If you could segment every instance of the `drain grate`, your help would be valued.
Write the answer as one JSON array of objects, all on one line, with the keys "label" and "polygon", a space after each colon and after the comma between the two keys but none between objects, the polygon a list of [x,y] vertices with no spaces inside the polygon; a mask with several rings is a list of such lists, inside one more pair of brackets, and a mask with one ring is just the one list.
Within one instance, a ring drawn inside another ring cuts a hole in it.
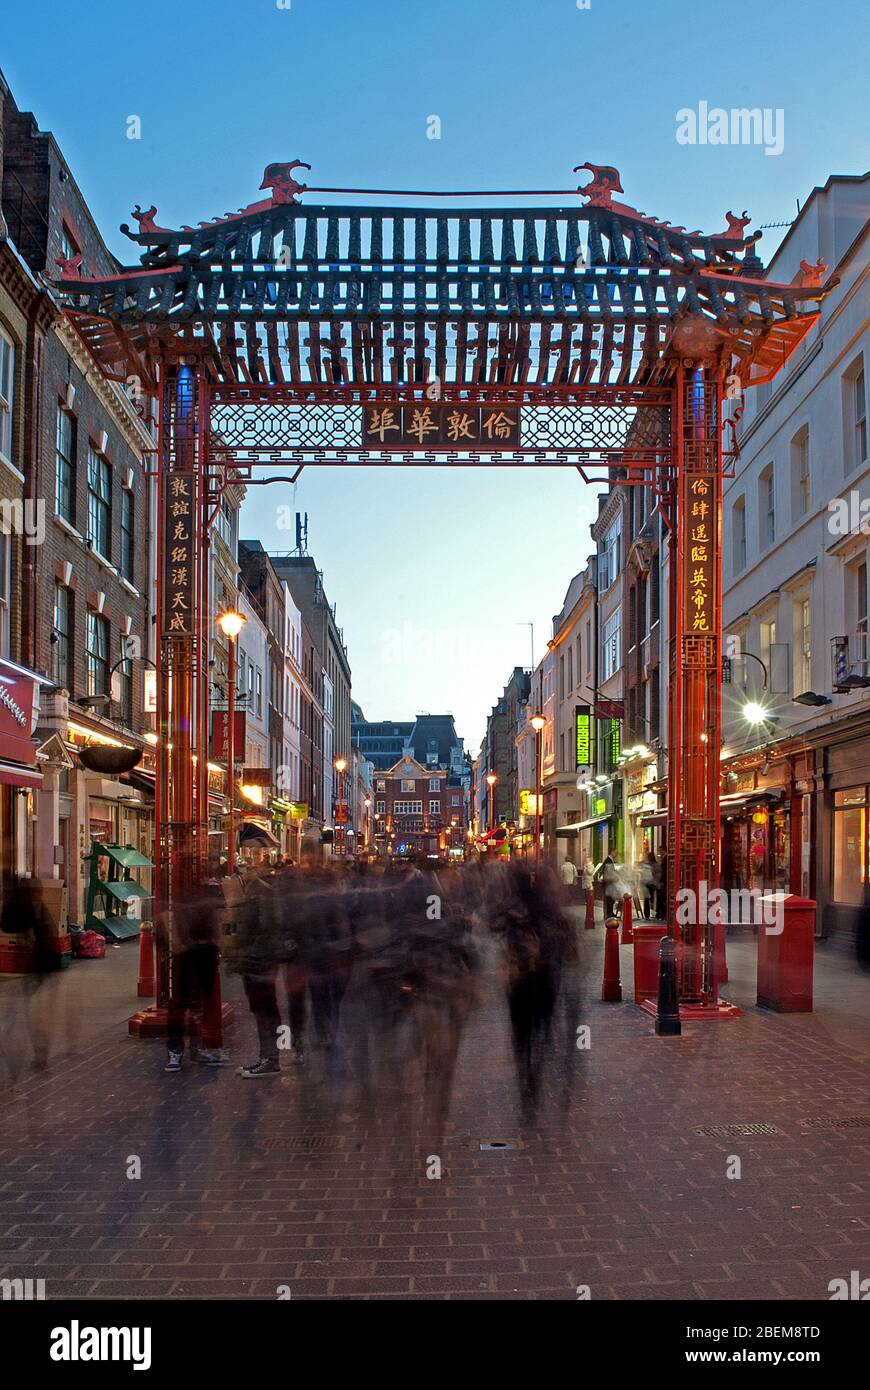
[{"label": "drain grate", "polygon": [[764,1123],[737,1124],[699,1127],[694,1130],[696,1134],[711,1137],[746,1137],[772,1135],[778,1135],[783,1132],[772,1125]]},{"label": "drain grate", "polygon": [[802,1120],[802,1124],[807,1128],[820,1129],[841,1129],[870,1128],[870,1115],[823,1117]]},{"label": "drain grate", "polygon": [[298,1136],[283,1141],[277,1140],[274,1145],[275,1149],[305,1152],[334,1152],[342,1147],[343,1139],[327,1136]]},{"label": "drain grate", "polygon": [[517,1144],[510,1141],[481,1141],[479,1147],[481,1151],[490,1151],[513,1150],[517,1149]]}]

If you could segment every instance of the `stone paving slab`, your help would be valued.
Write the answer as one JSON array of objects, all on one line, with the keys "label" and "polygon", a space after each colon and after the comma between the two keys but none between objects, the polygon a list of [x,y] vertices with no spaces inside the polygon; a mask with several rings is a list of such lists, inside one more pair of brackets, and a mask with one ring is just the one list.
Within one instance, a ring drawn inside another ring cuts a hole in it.
[{"label": "stone paving slab", "polygon": [[[828,1282],[855,1269],[870,1277],[870,1128],[821,1129],[807,1122],[828,1117],[870,1117],[870,1071],[862,1040],[850,1046],[816,1015],[772,1015],[753,1009],[734,1021],[687,1025],[680,1039],[656,1039],[651,1020],[632,1005],[600,1003],[602,932],[582,933],[576,1002],[554,1029],[538,1114],[525,1119],[518,1101],[504,1001],[497,976],[488,971],[461,1045],[446,1139],[434,1140],[414,1127],[419,1078],[364,1110],[335,1080],[327,1054],[311,1051],[308,1064],[271,1080],[247,1083],[232,1068],[163,1075],[163,1047],[130,1039],[117,1025],[87,1040],[71,1058],[23,1081],[0,1102],[0,1277],[45,1277],[48,1297],[275,1299],[279,1285],[290,1285],[293,1298],[398,1299],[576,1299],[578,1285],[589,1285],[593,1299],[828,1299]],[[242,999],[228,1039],[235,1061],[251,1060],[255,1034]],[[706,1126],[769,1124],[776,1133],[716,1137],[697,1132]],[[592,1026],[591,1048],[578,1051],[574,1031],[581,1022]],[[517,1148],[481,1152],[483,1140],[513,1142]],[[141,1159],[142,1179],[125,1176],[131,1155]],[[426,1178],[431,1155],[441,1158],[441,1179]],[[630,978],[630,952],[622,950],[623,980]],[[742,1176],[726,1176],[738,1158]]]}]

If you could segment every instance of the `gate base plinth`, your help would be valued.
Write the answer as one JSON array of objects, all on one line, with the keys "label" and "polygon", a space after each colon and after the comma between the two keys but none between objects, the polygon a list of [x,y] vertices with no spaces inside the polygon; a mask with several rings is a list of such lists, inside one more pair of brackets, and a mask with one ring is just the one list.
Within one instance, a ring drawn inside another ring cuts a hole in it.
[{"label": "gate base plinth", "polygon": [[[679,1003],[679,1014],[681,1022],[696,1022],[717,1021],[739,1017],[743,1015],[743,1011],[727,1001],[721,1000],[717,1004]],[[640,1001],[638,1005],[643,1011],[655,1017],[657,1013],[657,1002],[655,998],[647,998]]]},{"label": "gate base plinth", "polygon": [[[168,1012],[165,1007],[153,1005],[138,1011],[131,1016],[128,1022],[128,1030],[130,1035],[140,1038],[165,1037],[168,1030]],[[234,1021],[234,1005],[224,1002],[221,1007],[222,1026],[225,1027]],[[200,1031],[199,1019],[185,1022],[185,1036],[198,1036]]]}]

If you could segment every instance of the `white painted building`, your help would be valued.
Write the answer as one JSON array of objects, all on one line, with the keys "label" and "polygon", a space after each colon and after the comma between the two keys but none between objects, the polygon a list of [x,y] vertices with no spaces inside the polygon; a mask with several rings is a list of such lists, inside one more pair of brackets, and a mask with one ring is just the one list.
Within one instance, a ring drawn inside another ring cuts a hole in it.
[{"label": "white painted building", "polygon": [[[861,683],[870,676],[868,571],[870,536],[860,528],[860,503],[870,504],[866,374],[870,356],[870,225],[867,218],[870,177],[835,176],[813,191],[767,268],[770,280],[789,283],[804,264],[826,263],[825,278],[839,281],[821,305],[821,319],[775,381],[748,392],[738,432],[741,454],[735,477],[725,483],[723,581],[726,642],[738,657],[723,695],[723,880],[751,886],[788,888],[817,897],[821,931],[854,931],[870,874],[870,690]],[[850,520],[839,531],[828,504],[842,497]]]}]

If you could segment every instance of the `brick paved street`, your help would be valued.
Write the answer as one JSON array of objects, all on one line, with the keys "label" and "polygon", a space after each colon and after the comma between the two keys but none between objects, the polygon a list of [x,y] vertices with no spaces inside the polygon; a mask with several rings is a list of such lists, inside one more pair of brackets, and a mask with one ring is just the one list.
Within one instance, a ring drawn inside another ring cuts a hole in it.
[{"label": "brick paved street", "polygon": [[[865,1032],[851,1049],[829,1014],[769,1017],[751,1007],[750,942],[735,949],[731,995],[750,1009],[736,1022],[687,1026],[681,1039],[659,1039],[635,1005],[599,1003],[602,933],[582,934],[581,1003],[555,1039],[538,1119],[525,1125],[518,1114],[503,1000],[491,973],[462,1042],[447,1141],[436,1150],[402,1118],[402,1096],[384,1095],[377,1114],[360,1115],[328,1075],[326,1054],[311,1051],[306,1067],[254,1084],[229,1069],[164,1076],[162,1046],[131,1041],[117,1024],[84,1041],[74,1058],[24,1082],[0,1105],[0,1275],[46,1278],[48,1297],[274,1297],[285,1284],[294,1297],[375,1298],[575,1299],[577,1285],[590,1285],[592,1299],[827,1299],[829,1279],[870,1272],[870,1088]],[[234,1062],[249,1061],[257,1049],[243,1001],[228,1039]],[[703,1125],[773,1125],[777,1133],[747,1138],[699,1135]],[[571,1041],[577,1023],[591,1024],[592,1048],[579,1052]],[[865,1125],[827,1129],[815,1121],[864,1116]],[[865,981],[834,960],[853,998]],[[443,1162],[441,1180],[426,1178],[427,1157],[436,1152]],[[741,1180],[725,1177],[730,1155],[742,1160]],[[515,1142],[517,1149],[481,1151],[480,1142]],[[127,1179],[128,1160],[142,1160],[142,1179]],[[622,949],[623,984],[627,982],[631,955]]]}]

